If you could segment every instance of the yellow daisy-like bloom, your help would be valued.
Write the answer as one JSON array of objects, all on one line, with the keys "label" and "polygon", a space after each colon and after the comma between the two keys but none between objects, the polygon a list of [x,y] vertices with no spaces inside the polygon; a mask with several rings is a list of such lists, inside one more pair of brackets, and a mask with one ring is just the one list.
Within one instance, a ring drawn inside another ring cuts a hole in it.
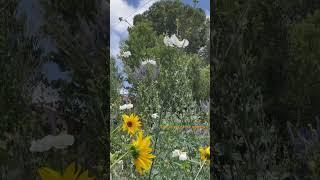
[{"label": "yellow daisy-like bloom", "polygon": [[152,148],[150,148],[151,140],[151,136],[145,136],[147,137],[143,138],[143,131],[140,131],[137,136],[137,139],[132,142],[132,146],[131,147],[132,153],[134,160],[134,164],[136,168],[140,175],[142,175],[146,172],[150,170],[152,162],[152,159],[156,157],[155,156],[151,154],[152,150]]},{"label": "yellow daisy-like bloom", "polygon": [[94,177],[89,177],[88,172],[88,170],[87,170],[82,173],[80,173],[81,169],[79,165],[76,169],[76,167],[75,163],[71,163],[65,170],[62,176],[58,171],[56,171],[46,167],[39,168],[38,171],[39,174],[42,180],[93,180],[96,178]]},{"label": "yellow daisy-like bloom", "polygon": [[210,147],[201,147],[199,148],[200,156],[201,160],[206,161],[206,160],[210,161]]},{"label": "yellow daisy-like bloom", "polygon": [[123,125],[122,127],[123,131],[127,131],[128,133],[128,134],[132,135],[138,130],[140,130],[141,126],[141,122],[139,121],[139,117],[137,115],[133,114],[132,114],[129,116],[125,114],[123,116],[122,114],[123,122],[124,120]]}]

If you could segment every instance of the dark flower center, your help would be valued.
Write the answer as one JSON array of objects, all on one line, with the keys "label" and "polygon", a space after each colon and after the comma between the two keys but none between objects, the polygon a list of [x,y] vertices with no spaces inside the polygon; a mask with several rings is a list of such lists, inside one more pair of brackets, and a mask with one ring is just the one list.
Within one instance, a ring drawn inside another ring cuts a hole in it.
[{"label": "dark flower center", "polygon": [[127,126],[130,127],[132,127],[133,124],[130,120],[128,123],[127,121]]}]

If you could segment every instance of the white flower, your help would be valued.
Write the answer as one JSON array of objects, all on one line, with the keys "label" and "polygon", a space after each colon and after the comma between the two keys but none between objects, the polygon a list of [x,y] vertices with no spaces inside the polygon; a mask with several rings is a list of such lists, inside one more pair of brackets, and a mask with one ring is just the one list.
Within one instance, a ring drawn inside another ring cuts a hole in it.
[{"label": "white flower", "polygon": [[172,157],[176,157],[180,156],[181,152],[181,151],[177,149],[172,152]]},{"label": "white flower", "polygon": [[176,45],[181,48],[181,47],[184,48],[188,46],[189,45],[189,41],[187,39],[183,39],[180,43],[179,41],[179,44]]},{"label": "white flower", "polygon": [[179,44],[180,42],[178,38],[177,38],[175,34],[173,34],[170,39],[171,39],[172,43],[175,45]]},{"label": "white flower", "polygon": [[133,108],[133,104],[125,104],[121,106],[118,108],[121,110],[129,109]]},{"label": "white flower", "polygon": [[187,154],[186,152],[181,152],[179,156],[179,160],[184,161],[188,159]]},{"label": "white flower", "polygon": [[122,171],[124,169],[123,160],[121,160],[117,163],[120,165]]},{"label": "white flower", "polygon": [[173,44],[180,48],[182,48],[180,47],[184,48],[189,45],[189,41],[185,39],[184,39],[181,41],[179,41],[179,40],[176,36],[175,34],[171,36],[171,37]]},{"label": "white flower", "polygon": [[74,137],[71,135],[63,133],[60,134],[56,136],[50,135],[48,135],[46,136],[41,139],[37,140],[33,140],[31,143],[31,146],[29,150],[32,152],[42,152],[47,151],[53,147],[59,149],[63,149],[67,147],[67,146],[71,146],[74,142]]},{"label": "white flower", "polygon": [[147,64],[149,64],[156,65],[156,61],[154,60],[145,60],[147,61],[142,61],[141,63],[143,66]]},{"label": "white flower", "polygon": [[56,102],[61,100],[60,96],[59,95],[58,89],[54,89],[49,86],[44,85],[46,84],[40,83],[33,89],[32,96],[32,103],[56,103]]},{"label": "white flower", "polygon": [[154,60],[149,60],[148,62],[153,65],[156,65],[156,61]]},{"label": "white flower", "polygon": [[159,117],[157,113],[155,113],[150,116],[155,119]]},{"label": "white flower", "polygon": [[127,104],[127,109],[129,109],[133,108],[133,104]]},{"label": "white flower", "polygon": [[47,151],[52,147],[53,141],[53,136],[51,135],[49,135],[39,140],[34,140],[31,142],[31,146],[29,150],[32,152],[42,152]]},{"label": "white flower", "polygon": [[164,43],[166,46],[170,46],[171,47],[176,46],[180,48],[182,47],[183,48],[187,47],[189,45],[189,41],[186,39],[184,39],[181,41],[177,38],[175,34],[173,34],[170,38],[167,36],[164,37]]},{"label": "white flower", "polygon": [[179,157],[179,160],[184,161],[188,159],[187,153],[185,152],[180,151],[180,150],[177,149],[172,152],[172,157]]},{"label": "white flower", "polygon": [[128,95],[129,93],[127,89],[123,88],[121,88],[119,92],[120,95]]},{"label": "white flower", "polygon": [[121,56],[127,58],[131,56],[131,52],[130,51],[126,51],[124,52],[123,52]]},{"label": "white flower", "polygon": [[67,146],[71,146],[74,142],[74,137],[71,135],[62,133],[57,136],[55,136],[53,146],[58,149],[63,149],[67,147]]},{"label": "white flower", "polygon": [[167,36],[165,36],[163,42],[164,40],[164,44],[167,46],[173,47],[174,45],[171,39]]}]

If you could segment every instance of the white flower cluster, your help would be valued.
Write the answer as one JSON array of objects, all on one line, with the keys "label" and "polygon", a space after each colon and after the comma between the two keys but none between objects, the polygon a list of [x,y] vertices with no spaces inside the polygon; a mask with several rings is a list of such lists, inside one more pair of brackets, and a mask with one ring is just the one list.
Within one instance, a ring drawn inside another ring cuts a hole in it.
[{"label": "white flower cluster", "polygon": [[51,88],[50,86],[46,86],[45,84],[41,83],[39,83],[34,89],[32,93],[32,103],[56,103],[56,102],[61,100],[59,94],[58,90],[56,89]]},{"label": "white flower cluster", "polygon": [[189,45],[189,41],[186,39],[184,39],[181,41],[177,38],[175,34],[174,33],[171,37],[165,36],[163,42],[164,40],[164,44],[167,46],[173,47],[176,46],[180,48],[182,47],[183,48],[187,47]]},{"label": "white flower cluster", "polygon": [[172,152],[172,157],[179,157],[179,160],[184,161],[188,159],[187,153],[185,152],[180,151],[180,150],[177,149]]},{"label": "white flower cluster", "polygon": [[155,113],[150,116],[154,119],[159,118],[158,114],[156,113]]},{"label": "white flower cluster", "polygon": [[131,104],[125,104],[119,107],[120,110],[130,109],[133,108],[133,104],[129,103]]},{"label": "white flower cluster", "polygon": [[119,92],[120,95],[128,95],[129,93],[129,91],[127,89],[123,88],[121,88]]},{"label": "white flower cluster", "polygon": [[37,140],[33,140],[31,143],[31,146],[29,150],[32,152],[42,152],[47,151],[53,147],[59,149],[63,149],[69,146],[73,145],[74,141],[74,137],[71,135],[63,133],[60,134],[56,136],[50,135],[48,135],[46,136],[41,139]]},{"label": "white flower cluster", "polygon": [[131,56],[131,52],[130,51],[126,51],[122,53],[121,56],[127,58]]},{"label": "white flower cluster", "polygon": [[142,61],[141,63],[144,67],[144,65],[149,64],[156,65],[156,61],[154,60],[153,60],[147,59],[149,60]]}]

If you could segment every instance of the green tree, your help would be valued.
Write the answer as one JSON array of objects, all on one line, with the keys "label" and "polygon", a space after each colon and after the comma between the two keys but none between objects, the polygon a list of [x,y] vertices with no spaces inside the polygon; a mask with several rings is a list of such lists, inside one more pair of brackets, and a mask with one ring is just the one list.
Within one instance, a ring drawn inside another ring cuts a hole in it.
[{"label": "green tree", "polygon": [[144,21],[136,25],[132,28],[129,28],[129,37],[127,41],[122,46],[122,52],[125,51],[130,51],[132,55],[128,58],[123,58],[123,61],[124,59],[126,65],[127,65],[132,69],[133,69],[139,65],[142,59],[149,58],[152,54],[151,50],[152,51],[156,45],[156,43],[157,37],[155,32],[151,25],[151,21]]},{"label": "green tree", "polygon": [[107,149],[109,132],[107,120],[109,116],[109,95],[108,88],[110,87],[108,75],[110,71],[109,66],[110,63],[108,55],[109,51],[108,38],[108,29],[106,25],[109,19],[107,17],[108,11],[108,7],[105,1],[98,0],[92,1],[85,0],[81,1],[70,1],[60,0],[43,2],[45,10],[45,22],[41,30],[43,34],[54,41],[57,51],[49,53],[45,58],[58,64],[62,70],[72,72],[72,80],[70,84],[62,81],[56,83],[58,88],[61,88],[61,96],[63,100],[61,111],[68,127],[68,133],[75,135],[79,143],[71,147],[74,153],[68,155],[68,162],[77,159],[83,166],[88,167],[89,171],[96,175],[96,178],[102,178],[107,168],[103,168],[106,164],[106,154]]},{"label": "green tree", "polygon": [[181,1],[176,1],[166,0],[155,3],[149,9],[141,15],[134,16],[134,25],[138,24],[139,22],[147,20],[151,22],[152,27],[157,34],[158,35],[168,34],[170,35],[175,34],[179,35],[182,39],[187,39],[191,42],[187,48],[187,52],[198,53],[199,49],[204,46],[207,39],[205,35],[207,30],[205,22],[206,22],[206,17],[205,13],[202,9],[198,8],[196,9],[188,5],[183,4]]},{"label": "green tree", "polygon": [[[318,41],[317,13],[313,16],[305,19],[307,14],[312,14],[320,5],[313,0],[307,1],[273,1],[269,0],[257,1],[240,1],[225,0],[217,3],[216,15],[211,25],[211,51],[210,58],[214,64],[211,68],[212,74],[211,81],[213,85],[212,96],[212,106],[215,123],[214,129],[215,135],[214,139],[223,150],[223,156],[217,158],[217,176],[236,177],[240,179],[257,179],[261,172],[267,172],[277,177],[281,177],[284,172],[290,171],[286,177],[292,177],[300,172],[291,172],[292,167],[301,166],[287,153],[294,153],[291,149],[291,145],[287,143],[289,139],[286,125],[287,121],[292,122],[297,128],[304,124],[311,123],[312,117],[318,114],[318,102],[317,87],[306,86],[318,81],[317,59],[315,60],[318,55],[317,51]],[[275,131],[265,132],[270,138],[264,137],[258,132],[273,127]],[[267,166],[261,166],[261,156],[269,158]],[[242,137],[245,142],[241,146],[239,142]],[[263,145],[255,142],[266,142],[270,143]],[[247,163],[239,164],[244,158]],[[229,166],[228,174],[223,172]],[[243,154],[237,157],[237,153]],[[269,148],[269,152],[264,150]],[[250,157],[253,153],[255,157]],[[242,172],[238,172],[238,167]]]},{"label": "green tree", "polygon": [[319,90],[320,86],[320,64],[319,60],[320,56],[319,50],[320,52],[320,29],[319,25],[320,21],[320,12],[318,9],[315,13],[307,17],[302,21],[292,25],[290,29],[290,44],[292,48],[292,59],[288,65],[289,67],[288,73],[290,78],[289,80],[288,91],[286,98],[288,105],[294,109],[296,113],[291,115],[294,117],[294,115],[300,124],[307,124],[309,120],[318,115],[318,109],[320,101]]},{"label": "green tree", "polygon": [[[30,152],[26,151],[30,144],[31,139],[30,137],[35,134],[32,131],[40,121],[36,121],[38,117],[34,112],[31,106],[30,95],[30,84],[37,73],[41,65],[41,61],[39,61],[41,53],[38,42],[38,38],[33,36],[27,36],[25,32],[25,19],[16,17],[18,1],[5,1],[1,0],[0,3],[0,85],[0,145],[0,177],[13,178],[12,171],[3,171],[8,168],[18,170],[17,176],[24,176],[25,178],[32,179],[33,175],[32,170],[32,164],[28,155]],[[23,161],[17,161],[23,159]]]},{"label": "green tree", "polygon": [[[187,13],[203,14],[202,10],[193,8],[189,6],[184,5],[180,2],[162,1],[164,2],[156,3],[142,16],[138,15],[134,17],[135,21],[133,27],[129,28],[129,39],[122,44],[122,52],[126,51],[130,51],[132,55],[127,58],[123,58],[127,68],[126,71],[131,72],[137,71],[142,61],[148,59],[156,59],[160,65],[159,69],[160,75],[163,70],[161,69],[169,69],[174,72],[174,62],[176,60],[171,58],[176,58],[174,54],[181,51],[180,54],[190,53],[191,60],[185,60],[183,66],[188,69],[188,71],[194,73],[188,73],[188,86],[191,86],[193,99],[198,102],[201,100],[208,99],[209,95],[204,96],[204,93],[200,95],[201,92],[209,92],[201,88],[205,86],[200,86],[199,82],[208,81],[208,77],[200,76],[201,68],[204,68],[207,61],[203,61],[209,58],[208,52],[209,42],[209,21],[205,21],[205,14],[203,19],[202,17],[193,17],[192,23],[186,23],[180,24],[179,21],[172,21],[164,22],[171,26],[179,25],[175,28],[184,27],[186,28],[181,28],[183,31],[187,28],[192,29],[196,29],[200,26],[197,24],[201,24],[201,31],[204,34],[198,33],[193,33],[189,40],[190,44],[194,44],[198,50],[202,47],[203,54],[199,57],[197,50],[194,56],[190,49],[180,50],[173,48],[166,48],[163,42],[164,37],[160,29],[157,29],[159,25],[163,20],[164,17],[173,17],[180,16],[179,13],[184,13],[185,17]],[[135,85],[135,81],[132,77],[129,77],[129,81]],[[163,6],[170,8],[163,11]],[[197,42],[203,40],[201,45]],[[161,27],[164,32],[163,26]],[[168,6],[173,4],[173,6]],[[198,79],[203,78],[205,79]]]},{"label": "green tree", "polygon": [[120,79],[116,66],[116,62],[115,58],[111,57],[110,58],[110,103],[112,103],[116,100],[119,95]]}]

